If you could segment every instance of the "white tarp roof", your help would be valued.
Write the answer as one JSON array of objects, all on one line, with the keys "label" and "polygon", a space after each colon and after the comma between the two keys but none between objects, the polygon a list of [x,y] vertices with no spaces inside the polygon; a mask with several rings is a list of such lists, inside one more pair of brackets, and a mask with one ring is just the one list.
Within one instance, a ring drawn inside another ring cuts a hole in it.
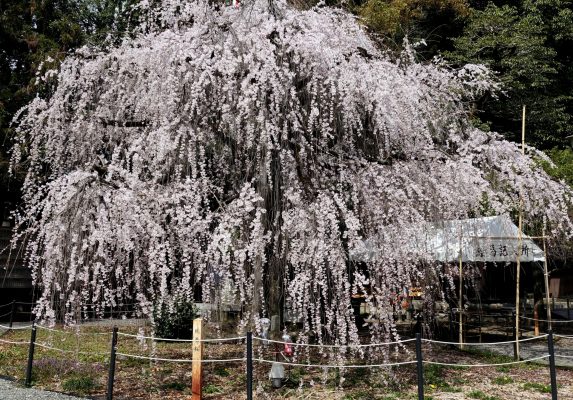
[{"label": "white tarp roof", "polygon": [[[521,250],[519,244],[519,229],[508,216],[493,216],[472,219],[441,221],[428,223],[411,230],[412,237],[405,242],[412,252],[425,255],[438,261],[449,262],[459,262],[461,245],[461,256],[463,262],[516,262],[518,251],[522,262],[544,261],[544,252],[526,235],[522,235]],[[370,261],[379,250],[374,239],[370,238],[365,241],[350,253],[351,259],[358,261]]]},{"label": "white tarp roof", "polygon": [[442,221],[428,224],[423,234],[425,238],[418,238],[416,246],[425,245],[427,253],[432,254],[435,260],[447,262],[459,261],[461,245],[462,261],[501,262],[515,262],[519,253],[522,262],[544,261],[544,252],[533,241],[530,237],[522,234],[521,250],[519,244],[519,229],[508,216],[495,216],[460,220]]}]

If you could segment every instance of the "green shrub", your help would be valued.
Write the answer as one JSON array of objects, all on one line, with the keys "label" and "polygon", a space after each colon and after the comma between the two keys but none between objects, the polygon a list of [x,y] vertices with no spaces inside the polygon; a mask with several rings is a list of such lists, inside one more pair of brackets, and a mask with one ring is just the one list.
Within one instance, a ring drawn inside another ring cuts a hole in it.
[{"label": "green shrub", "polygon": [[154,308],[155,333],[157,337],[173,339],[175,338],[184,339],[192,339],[192,333],[193,321],[198,315],[197,310],[192,301],[184,299],[176,299],[171,310],[168,305],[164,303],[160,306]]},{"label": "green shrub", "polygon": [[496,396],[489,396],[487,395],[483,392],[479,390],[475,390],[471,392],[468,395],[470,398],[484,400],[501,400]]},{"label": "green shrub", "polygon": [[221,393],[223,392],[221,388],[217,386],[212,384],[209,384],[204,387],[204,393],[208,394],[212,394]]},{"label": "green shrub", "polygon": [[78,393],[86,393],[96,388],[96,382],[92,376],[79,376],[73,377],[68,379],[63,382],[62,387],[64,391]]}]

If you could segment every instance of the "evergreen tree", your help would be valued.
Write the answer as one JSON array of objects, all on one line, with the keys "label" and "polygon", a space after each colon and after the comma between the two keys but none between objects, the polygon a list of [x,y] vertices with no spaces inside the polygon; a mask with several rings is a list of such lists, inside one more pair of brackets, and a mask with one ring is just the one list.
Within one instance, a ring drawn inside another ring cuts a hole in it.
[{"label": "evergreen tree", "polygon": [[455,50],[446,53],[447,58],[459,64],[472,63],[483,63],[495,71],[503,85],[503,91],[498,98],[486,97],[480,101],[478,115],[484,123],[494,130],[505,134],[509,139],[516,140],[520,137],[521,111],[522,105],[527,105],[527,142],[546,149],[566,145],[566,138],[573,130],[571,115],[571,94],[573,87],[571,75],[571,56],[569,50],[572,44],[573,15],[570,1],[549,0],[545,1],[525,1],[519,5],[497,5],[490,3],[483,10],[473,9],[462,35],[455,39]]}]

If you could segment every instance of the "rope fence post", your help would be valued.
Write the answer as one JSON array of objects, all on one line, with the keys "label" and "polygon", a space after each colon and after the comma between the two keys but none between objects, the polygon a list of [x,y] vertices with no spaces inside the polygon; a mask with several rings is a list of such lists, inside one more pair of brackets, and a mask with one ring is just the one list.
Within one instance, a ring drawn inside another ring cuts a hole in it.
[{"label": "rope fence post", "polygon": [[116,359],[117,345],[118,333],[118,329],[115,325],[113,328],[111,344],[109,368],[107,389],[106,400],[113,400],[113,390],[115,370]]},{"label": "rope fence post", "polygon": [[32,327],[29,348],[28,359],[26,372],[25,383],[25,387],[30,387],[32,380],[32,372],[34,355],[36,336],[36,327],[34,322]]},{"label": "rope fence post", "polygon": [[417,370],[417,374],[418,396],[418,400],[424,400],[424,387],[423,368],[423,364],[421,344],[421,333],[416,333],[416,350]]},{"label": "rope fence post", "polygon": [[552,400],[557,400],[557,386],[556,377],[555,360],[554,347],[553,338],[553,334],[552,330],[549,330],[547,338],[549,357],[550,378],[551,380],[551,396]]},{"label": "rope fence post", "polygon": [[10,330],[13,326],[13,320],[15,309],[15,300],[12,300],[11,307],[10,317],[9,324]]},{"label": "rope fence post", "polygon": [[202,400],[202,387],[203,373],[202,369],[203,345],[203,322],[202,318],[197,318],[193,320],[193,331],[192,354],[192,400]]},{"label": "rope fence post", "polygon": [[246,362],[247,376],[247,380],[246,384],[247,388],[247,400],[253,400],[253,392],[252,388],[253,378],[253,360],[252,337],[252,332],[247,332],[246,338],[247,352]]}]

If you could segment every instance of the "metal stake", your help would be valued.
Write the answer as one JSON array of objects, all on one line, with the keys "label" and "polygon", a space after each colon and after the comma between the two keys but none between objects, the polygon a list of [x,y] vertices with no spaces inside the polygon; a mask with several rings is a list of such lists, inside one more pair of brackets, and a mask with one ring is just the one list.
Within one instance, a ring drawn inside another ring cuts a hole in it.
[{"label": "metal stake", "polygon": [[246,365],[247,369],[247,400],[253,400],[252,382],[253,384],[253,361],[252,338],[252,332],[247,332],[247,337],[246,335],[247,340],[246,345],[247,343],[247,361]]},{"label": "metal stake", "polygon": [[552,330],[549,330],[548,335],[548,341],[549,363],[550,370],[551,386],[551,395],[552,400],[557,400],[557,384],[556,379],[555,358],[554,351],[553,334]]},{"label": "metal stake", "polygon": [[421,334],[416,332],[416,349],[417,369],[417,373],[418,395],[418,400],[424,400],[424,387],[423,368],[423,364],[421,344]]},{"label": "metal stake", "polygon": [[118,329],[117,327],[113,327],[110,355],[110,360],[108,378],[107,393],[106,400],[113,400],[113,390],[115,370],[116,358],[117,345]]},{"label": "metal stake", "polygon": [[32,327],[29,348],[28,361],[27,365],[25,381],[25,385],[26,387],[30,387],[31,386],[32,378],[32,373],[34,353],[35,347],[36,333],[36,329],[35,322]]}]

